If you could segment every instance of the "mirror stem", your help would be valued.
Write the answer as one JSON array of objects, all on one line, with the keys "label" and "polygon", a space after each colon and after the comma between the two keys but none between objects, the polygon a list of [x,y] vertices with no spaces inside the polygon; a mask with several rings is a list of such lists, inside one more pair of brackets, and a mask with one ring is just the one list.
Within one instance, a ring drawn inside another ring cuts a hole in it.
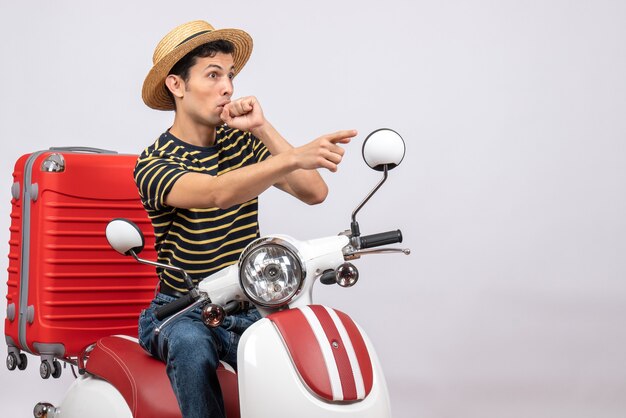
[{"label": "mirror stem", "polygon": [[384,184],[387,179],[388,175],[388,166],[384,164],[384,171],[383,169],[384,174],[382,179],[353,212],[352,215],[351,229],[352,237],[353,238],[358,240],[360,233],[358,222],[356,220],[356,215],[362,208],[370,199],[380,188]]},{"label": "mirror stem", "polygon": [[136,254],[134,250],[130,250],[129,252],[133,257],[137,261],[144,264],[162,268],[164,269],[176,271],[182,274],[184,279],[185,283],[190,291],[194,289],[193,282],[191,278],[185,270],[181,268],[165,264],[147,260],[139,258],[137,254]]}]

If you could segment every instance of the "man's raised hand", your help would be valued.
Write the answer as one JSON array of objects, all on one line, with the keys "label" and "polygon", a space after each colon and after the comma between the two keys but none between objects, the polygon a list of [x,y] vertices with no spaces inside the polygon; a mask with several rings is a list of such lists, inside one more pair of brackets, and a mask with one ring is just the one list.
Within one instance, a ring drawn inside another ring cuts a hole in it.
[{"label": "man's raised hand", "polygon": [[249,96],[232,101],[225,105],[219,117],[230,127],[244,131],[250,131],[261,126],[266,122],[260,104],[256,98],[252,96]]},{"label": "man's raised hand", "polygon": [[348,144],[357,134],[357,130],[343,130],[324,135],[305,145],[293,149],[293,153],[296,160],[296,164],[299,168],[308,170],[312,169],[325,168],[332,172],[336,172],[338,164],[341,162],[345,151],[339,144]]}]

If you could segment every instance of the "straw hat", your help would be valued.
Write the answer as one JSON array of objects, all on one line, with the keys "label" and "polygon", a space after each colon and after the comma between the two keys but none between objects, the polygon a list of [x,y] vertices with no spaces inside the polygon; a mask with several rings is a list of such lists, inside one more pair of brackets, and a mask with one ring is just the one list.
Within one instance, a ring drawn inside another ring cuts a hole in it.
[{"label": "straw hat", "polygon": [[154,109],[163,110],[173,110],[175,106],[166,89],[165,80],[172,67],[189,52],[200,45],[217,40],[228,40],[234,45],[233,57],[235,69],[235,75],[241,70],[249,58],[252,51],[253,42],[249,34],[241,30],[235,29],[215,29],[207,22],[199,20],[183,24],[173,29],[158,43],[153,56],[153,65],[144,82],[142,90],[142,97],[146,105]]}]

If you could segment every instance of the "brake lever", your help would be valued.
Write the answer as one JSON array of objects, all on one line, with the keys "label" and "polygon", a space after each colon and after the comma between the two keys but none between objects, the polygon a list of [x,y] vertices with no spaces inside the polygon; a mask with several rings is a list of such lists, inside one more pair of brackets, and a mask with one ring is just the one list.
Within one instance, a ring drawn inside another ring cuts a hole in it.
[{"label": "brake lever", "polygon": [[410,255],[412,251],[408,248],[400,249],[402,248],[379,248],[377,249],[366,249],[360,250],[348,251],[344,253],[345,260],[356,259],[363,255],[375,254],[396,253],[401,253],[405,255]]}]

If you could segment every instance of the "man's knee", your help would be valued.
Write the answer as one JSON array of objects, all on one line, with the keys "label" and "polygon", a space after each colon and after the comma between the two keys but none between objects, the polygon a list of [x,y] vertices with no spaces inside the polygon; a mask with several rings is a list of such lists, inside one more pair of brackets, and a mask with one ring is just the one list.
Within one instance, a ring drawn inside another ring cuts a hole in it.
[{"label": "man's knee", "polygon": [[218,362],[218,348],[216,344],[215,337],[209,329],[203,327],[191,326],[187,326],[181,323],[172,325],[173,328],[167,337],[168,341],[167,345],[170,358],[187,358],[191,363],[208,362],[216,367]]}]

